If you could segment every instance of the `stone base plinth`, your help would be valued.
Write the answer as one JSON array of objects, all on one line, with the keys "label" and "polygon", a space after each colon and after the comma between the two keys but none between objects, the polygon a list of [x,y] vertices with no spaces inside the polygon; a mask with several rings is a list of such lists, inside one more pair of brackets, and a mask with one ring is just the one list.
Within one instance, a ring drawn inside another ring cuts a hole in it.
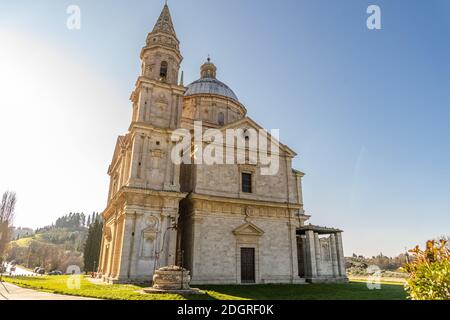
[{"label": "stone base plinth", "polygon": [[189,284],[191,279],[189,271],[183,268],[176,266],[169,266],[158,269],[155,273],[153,277],[153,284],[152,288],[160,290],[189,290],[190,288]]},{"label": "stone base plinth", "polygon": [[189,271],[183,268],[176,266],[168,266],[157,270],[153,278],[153,285],[151,288],[147,288],[143,290],[145,293],[156,294],[168,294],[166,293],[175,294],[204,294],[203,292],[197,289],[190,288],[189,284],[191,279]]}]

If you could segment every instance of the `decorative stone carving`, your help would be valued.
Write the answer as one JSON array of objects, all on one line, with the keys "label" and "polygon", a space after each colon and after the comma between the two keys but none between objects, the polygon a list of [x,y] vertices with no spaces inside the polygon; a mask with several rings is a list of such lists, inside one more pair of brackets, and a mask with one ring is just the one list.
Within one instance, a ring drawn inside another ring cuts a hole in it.
[{"label": "decorative stone carving", "polygon": [[112,238],[112,234],[111,229],[110,227],[106,227],[104,235],[106,240],[109,242],[110,242]]}]

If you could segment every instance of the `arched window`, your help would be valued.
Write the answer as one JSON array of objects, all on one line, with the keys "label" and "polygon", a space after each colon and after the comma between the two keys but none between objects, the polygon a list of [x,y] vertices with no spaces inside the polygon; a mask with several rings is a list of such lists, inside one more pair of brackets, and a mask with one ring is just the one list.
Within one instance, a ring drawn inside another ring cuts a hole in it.
[{"label": "arched window", "polygon": [[160,73],[160,79],[161,81],[165,81],[167,79],[168,69],[168,63],[166,61],[162,61],[164,62],[161,62]]},{"label": "arched window", "polygon": [[224,125],[224,113],[220,112],[218,115],[218,124],[220,125]]}]

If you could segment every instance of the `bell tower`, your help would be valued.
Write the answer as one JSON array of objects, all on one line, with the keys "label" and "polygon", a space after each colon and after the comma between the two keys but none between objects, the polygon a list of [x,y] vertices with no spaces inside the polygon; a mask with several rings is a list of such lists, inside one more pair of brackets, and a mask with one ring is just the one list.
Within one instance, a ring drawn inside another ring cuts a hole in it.
[{"label": "bell tower", "polygon": [[182,58],[179,48],[179,41],[176,35],[168,6],[166,4],[163,9],[158,20],[153,29],[147,36],[146,45],[141,51],[142,68],[141,75],[149,79],[156,80],[165,83],[174,85],[178,85],[178,76],[180,65]]},{"label": "bell tower", "polygon": [[182,109],[183,97],[185,88],[178,83],[180,65],[183,58],[180,53],[179,42],[175,32],[169,8],[166,3],[153,29],[147,36],[146,43],[141,52],[141,73],[136,83],[136,87],[131,96],[131,100],[133,104],[133,116],[130,131],[133,137],[134,155],[130,182],[135,186],[158,190],[179,191],[179,169],[170,160],[172,144],[170,137],[170,131],[179,127]]},{"label": "bell tower", "polygon": [[153,29],[147,36],[146,43],[142,50],[140,55],[141,63],[141,71],[131,98],[133,105],[133,123],[144,123],[153,125],[157,127],[174,129],[178,125],[184,88],[178,85],[179,73],[180,65],[183,58],[180,52],[179,41],[176,35],[169,9],[166,3],[163,9],[158,20]]},{"label": "bell tower", "polygon": [[176,223],[179,215],[179,202],[187,195],[180,192],[180,167],[172,162],[171,155],[175,143],[171,141],[172,132],[178,128],[181,117],[183,98],[186,89],[178,83],[180,65],[182,58],[169,9],[166,3],[153,29],[148,35],[140,56],[142,67],[130,99],[132,103],[133,113],[128,133],[118,138],[113,158],[108,173],[111,179],[107,207],[102,214],[105,221],[98,273],[106,282],[117,282],[146,281],[150,280],[155,270],[163,266],[175,264],[177,235]]}]

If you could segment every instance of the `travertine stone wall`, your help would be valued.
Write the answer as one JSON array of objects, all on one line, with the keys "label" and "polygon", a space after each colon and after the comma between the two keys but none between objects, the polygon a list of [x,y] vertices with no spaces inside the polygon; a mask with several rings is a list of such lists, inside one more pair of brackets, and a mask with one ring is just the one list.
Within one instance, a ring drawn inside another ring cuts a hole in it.
[{"label": "travertine stone wall", "polygon": [[232,283],[239,284],[241,280],[240,269],[240,252],[242,247],[255,249],[255,267],[257,283],[287,283],[299,281],[295,229],[299,224],[298,220],[291,217],[291,222],[286,208],[273,208],[272,216],[264,215],[259,211],[243,204],[217,203],[194,200],[181,215],[184,232],[182,238],[184,254],[185,253],[184,266],[190,270],[193,278],[193,283],[215,283],[219,284]]}]

